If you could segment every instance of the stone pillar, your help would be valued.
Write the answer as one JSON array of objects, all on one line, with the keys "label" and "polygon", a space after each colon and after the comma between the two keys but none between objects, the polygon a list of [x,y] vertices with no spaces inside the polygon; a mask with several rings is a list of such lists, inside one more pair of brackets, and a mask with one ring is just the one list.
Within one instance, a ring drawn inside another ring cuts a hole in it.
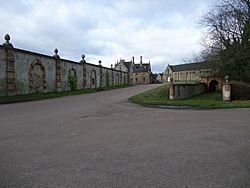
[{"label": "stone pillar", "polygon": [[15,62],[14,53],[14,49],[13,45],[8,41],[10,41],[10,37],[7,33],[4,38],[5,38],[6,42],[3,45],[4,48],[6,53],[6,93],[8,96],[15,95],[16,93],[16,87],[15,70]]},{"label": "stone pillar", "polygon": [[112,73],[111,75],[112,79],[112,87],[114,84],[114,78],[113,65],[111,63],[111,67]]},{"label": "stone pillar", "polygon": [[103,85],[103,78],[102,71],[102,67],[101,62],[102,64],[101,60],[99,60],[100,74],[100,89]]},{"label": "stone pillar", "polygon": [[231,84],[229,84],[229,76],[225,76],[225,83],[223,85],[223,89],[222,87],[223,93],[223,101],[231,101]]},{"label": "stone pillar", "polygon": [[173,79],[171,77],[169,87],[169,98],[170,100],[174,100],[175,98],[175,87],[173,83]]},{"label": "stone pillar", "polygon": [[82,60],[79,62],[82,63],[83,69],[83,90],[85,88],[87,83],[86,82],[86,66],[85,55],[84,54],[80,57],[82,57]]},{"label": "stone pillar", "polygon": [[58,54],[58,49],[55,49],[55,51],[54,49],[55,55],[53,56],[55,60],[56,64],[56,73],[55,82],[56,80],[55,87],[57,92],[61,92],[62,91],[61,80],[61,71],[60,56]]}]

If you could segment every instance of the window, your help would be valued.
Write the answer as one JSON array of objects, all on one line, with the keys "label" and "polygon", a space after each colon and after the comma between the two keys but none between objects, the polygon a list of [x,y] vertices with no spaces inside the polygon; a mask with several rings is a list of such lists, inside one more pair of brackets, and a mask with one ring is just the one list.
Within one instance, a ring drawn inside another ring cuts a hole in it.
[{"label": "window", "polygon": [[138,78],[136,78],[136,82],[138,82]]},{"label": "window", "polygon": [[145,76],[143,79],[143,82],[147,81],[146,80]]}]

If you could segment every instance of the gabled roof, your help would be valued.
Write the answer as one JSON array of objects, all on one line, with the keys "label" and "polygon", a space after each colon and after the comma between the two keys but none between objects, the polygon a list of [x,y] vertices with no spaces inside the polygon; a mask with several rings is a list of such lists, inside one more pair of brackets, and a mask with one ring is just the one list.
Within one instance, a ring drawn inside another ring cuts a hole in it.
[{"label": "gabled roof", "polygon": [[132,62],[127,62],[124,60],[120,60],[119,62],[115,64],[115,68],[119,66],[120,65],[124,65],[127,69],[129,72],[130,68]]},{"label": "gabled roof", "polygon": [[132,63],[132,62],[124,62],[124,64],[127,68],[129,71]]},{"label": "gabled roof", "polygon": [[208,69],[215,69],[219,67],[218,63],[210,61],[206,61],[202,62],[192,63],[187,64],[173,65],[169,65],[169,68],[173,70],[172,71],[176,72],[183,71],[195,70]]},{"label": "gabled roof", "polygon": [[133,72],[137,73],[144,72],[150,72],[151,70],[150,64],[149,63],[146,63],[142,64],[134,64],[133,71]]}]

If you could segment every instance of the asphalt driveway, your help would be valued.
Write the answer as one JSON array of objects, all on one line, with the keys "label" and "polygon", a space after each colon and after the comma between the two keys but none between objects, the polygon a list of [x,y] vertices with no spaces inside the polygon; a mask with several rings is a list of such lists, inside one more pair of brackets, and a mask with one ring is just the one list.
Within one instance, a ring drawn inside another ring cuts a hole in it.
[{"label": "asphalt driveway", "polygon": [[153,85],[145,85],[109,91],[38,101],[4,105],[0,105],[0,187],[143,187],[218,188],[245,188],[250,187],[250,109],[204,110],[173,110],[141,107],[128,101],[130,96],[157,86]]}]

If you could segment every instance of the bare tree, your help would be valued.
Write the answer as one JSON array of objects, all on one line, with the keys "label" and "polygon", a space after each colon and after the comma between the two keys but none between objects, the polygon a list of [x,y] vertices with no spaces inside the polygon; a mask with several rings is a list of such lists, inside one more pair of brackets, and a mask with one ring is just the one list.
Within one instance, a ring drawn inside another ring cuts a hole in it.
[{"label": "bare tree", "polygon": [[200,25],[206,29],[206,32],[204,36],[203,45],[206,49],[200,54],[204,60],[216,60],[220,61],[221,65],[221,74],[229,74],[233,79],[245,81],[250,83],[250,64],[249,60],[250,50],[250,0],[220,0],[218,4],[201,19]]}]

